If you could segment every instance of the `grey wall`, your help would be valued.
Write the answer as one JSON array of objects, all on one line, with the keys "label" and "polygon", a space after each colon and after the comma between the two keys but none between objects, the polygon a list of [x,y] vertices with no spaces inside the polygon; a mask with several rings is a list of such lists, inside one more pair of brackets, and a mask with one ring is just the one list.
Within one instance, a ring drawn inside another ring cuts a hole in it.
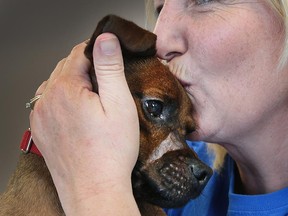
[{"label": "grey wall", "polygon": [[19,144],[23,133],[29,126],[29,110],[25,110],[25,104],[34,94],[37,88],[43,81],[47,79],[58,61],[67,56],[73,46],[82,41],[88,39],[95,27],[98,20],[108,13],[113,13],[132,20],[143,27],[144,25],[144,1],[126,0],[83,0],[79,1],[59,0],[0,0],[0,100],[0,138],[1,142],[0,147],[0,193],[4,190],[9,177],[15,168],[19,153]]}]

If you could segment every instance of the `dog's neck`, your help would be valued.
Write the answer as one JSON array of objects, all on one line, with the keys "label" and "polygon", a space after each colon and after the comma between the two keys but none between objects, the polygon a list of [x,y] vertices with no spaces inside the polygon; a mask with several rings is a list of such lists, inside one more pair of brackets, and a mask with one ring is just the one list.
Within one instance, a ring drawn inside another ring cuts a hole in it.
[{"label": "dog's neck", "polygon": [[10,213],[9,215],[31,215],[64,216],[65,215],[63,211],[59,200],[58,195],[49,172],[44,160],[44,158],[34,154],[21,154],[19,160],[16,170],[9,182],[7,189],[4,193],[0,198],[0,215],[7,215],[8,211]]}]

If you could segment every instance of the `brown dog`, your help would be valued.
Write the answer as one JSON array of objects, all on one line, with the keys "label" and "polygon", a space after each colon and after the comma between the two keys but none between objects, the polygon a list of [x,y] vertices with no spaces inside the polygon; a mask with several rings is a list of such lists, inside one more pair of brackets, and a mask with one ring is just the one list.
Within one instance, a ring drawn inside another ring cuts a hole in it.
[{"label": "brown dog", "polygon": [[[104,32],[114,33],[120,40],[124,61],[126,78],[137,107],[140,125],[140,151],[137,163],[132,174],[132,182],[134,195],[142,215],[165,215],[161,208],[173,208],[182,206],[189,200],[198,196],[211,176],[212,170],[198,159],[196,154],[185,144],[185,135],[195,129],[195,123],[191,117],[193,107],[183,88],[165,66],[157,59],[155,45],[157,36],[147,31],[142,29],[133,23],[112,15],[106,17],[100,21],[94,33],[85,50],[85,55],[92,61],[92,53],[94,41],[98,35]],[[50,175],[43,158],[33,154],[21,155],[16,171],[9,182],[7,190],[0,199],[0,215],[64,215],[63,211]],[[92,67],[91,74],[94,89],[97,93],[97,84]]]}]

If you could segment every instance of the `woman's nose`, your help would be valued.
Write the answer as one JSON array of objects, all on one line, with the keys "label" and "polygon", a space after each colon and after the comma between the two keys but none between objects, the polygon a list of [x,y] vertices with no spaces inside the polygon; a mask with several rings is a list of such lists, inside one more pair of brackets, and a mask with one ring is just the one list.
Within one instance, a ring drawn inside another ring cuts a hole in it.
[{"label": "woman's nose", "polygon": [[157,36],[157,43],[156,41],[157,53],[158,57],[168,62],[170,61],[175,57],[182,55],[186,51],[186,47],[185,38],[183,34],[182,21],[179,20],[179,18],[173,17],[173,12],[169,11],[169,8],[164,6],[162,9],[157,21],[154,31],[154,32]]}]

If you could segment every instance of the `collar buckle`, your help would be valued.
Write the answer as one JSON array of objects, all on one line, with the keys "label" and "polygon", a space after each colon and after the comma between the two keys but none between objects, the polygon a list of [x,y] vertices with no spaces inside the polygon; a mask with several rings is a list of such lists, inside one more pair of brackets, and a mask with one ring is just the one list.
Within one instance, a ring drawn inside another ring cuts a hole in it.
[{"label": "collar buckle", "polygon": [[22,153],[26,154],[31,153],[33,153],[37,155],[42,156],[41,152],[39,151],[37,147],[33,141],[30,128],[27,130],[26,130],[23,136],[21,141],[20,148],[22,152]]}]

